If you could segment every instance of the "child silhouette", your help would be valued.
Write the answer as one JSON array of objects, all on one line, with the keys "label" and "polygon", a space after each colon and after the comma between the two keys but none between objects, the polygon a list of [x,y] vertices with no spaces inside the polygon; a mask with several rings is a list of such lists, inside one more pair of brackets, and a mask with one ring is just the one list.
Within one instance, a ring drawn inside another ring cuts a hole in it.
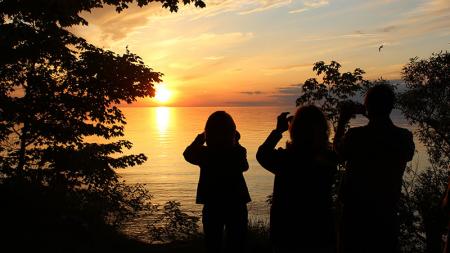
[{"label": "child silhouette", "polygon": [[[205,132],[198,135],[192,143],[186,149],[183,154],[186,161],[200,167],[200,176],[198,184],[196,202],[204,205],[202,219],[207,252],[220,252],[224,245],[227,252],[242,252],[244,247],[246,232],[247,232],[248,214],[246,204],[251,201],[243,174],[249,168],[246,156],[246,149],[239,144],[240,135],[236,130],[236,126],[231,116],[227,113],[223,111],[217,111],[210,115],[206,123]],[[225,242],[223,239],[225,232]]]}]

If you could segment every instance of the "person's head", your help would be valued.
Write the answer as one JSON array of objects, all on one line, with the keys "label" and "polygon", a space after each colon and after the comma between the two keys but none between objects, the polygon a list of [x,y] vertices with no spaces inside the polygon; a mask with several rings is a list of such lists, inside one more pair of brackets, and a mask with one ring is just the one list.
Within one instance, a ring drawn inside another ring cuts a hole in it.
[{"label": "person's head", "polygon": [[291,122],[289,129],[290,137],[291,138],[290,147],[301,149],[307,149],[313,151],[318,151],[327,149],[329,144],[329,126],[327,120],[325,116],[319,108],[313,105],[306,105],[308,106],[303,106],[297,109],[294,117]]},{"label": "person's head", "polygon": [[390,86],[384,84],[380,84],[369,88],[366,94],[364,104],[367,111],[367,115],[369,119],[380,118],[385,118],[389,116],[394,106],[395,96],[394,92]]},{"label": "person's head", "polygon": [[228,147],[233,146],[236,142],[237,136],[236,125],[232,118],[229,114],[224,111],[216,111],[210,115],[206,123],[205,128],[205,132],[206,144],[211,147]]}]

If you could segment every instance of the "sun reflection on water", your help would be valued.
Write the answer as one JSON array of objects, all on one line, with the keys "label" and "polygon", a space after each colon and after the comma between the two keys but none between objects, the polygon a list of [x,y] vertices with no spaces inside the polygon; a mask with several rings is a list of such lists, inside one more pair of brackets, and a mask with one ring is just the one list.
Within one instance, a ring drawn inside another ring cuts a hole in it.
[{"label": "sun reflection on water", "polygon": [[156,122],[159,132],[162,134],[166,132],[169,126],[170,120],[170,109],[167,107],[160,107],[156,108]]}]

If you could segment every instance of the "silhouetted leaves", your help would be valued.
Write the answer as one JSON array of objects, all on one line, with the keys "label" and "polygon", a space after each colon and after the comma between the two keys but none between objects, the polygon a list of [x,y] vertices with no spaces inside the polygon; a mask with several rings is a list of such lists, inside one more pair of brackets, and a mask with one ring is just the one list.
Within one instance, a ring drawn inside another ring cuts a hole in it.
[{"label": "silhouetted leaves", "polygon": [[340,73],[341,65],[337,62],[333,61],[328,65],[321,61],[315,63],[313,69],[318,76],[322,75],[321,81],[314,78],[307,79],[302,86],[302,93],[296,102],[297,106],[313,103],[320,107],[335,127],[338,119],[338,106],[341,102],[354,99],[357,95],[361,96],[370,85],[371,83],[363,78],[364,71],[358,68],[351,72]]},{"label": "silhouetted leaves", "polygon": [[403,113],[410,122],[418,127],[418,135],[420,139],[426,146],[432,162],[436,165],[447,168],[450,166],[450,53],[446,52],[432,55],[429,59],[421,60],[414,58],[403,68],[403,78],[407,84],[408,90],[400,96],[399,104]]},{"label": "silhouetted leaves", "polygon": [[421,60],[413,57],[403,69],[403,77],[408,89],[399,96],[399,106],[406,118],[417,127],[416,133],[426,147],[431,166],[420,171],[409,169],[410,180],[405,183],[402,199],[404,208],[401,213],[405,220],[403,234],[404,240],[415,240],[420,247],[408,247],[409,251],[421,252],[421,250],[428,252],[441,252],[441,239],[446,227],[448,219],[448,214],[444,215],[441,209],[441,201],[447,186],[448,171],[450,163],[450,52],[441,53],[433,54],[429,59]]},{"label": "silhouetted leaves", "polygon": [[154,219],[148,227],[149,231],[150,239],[154,242],[165,242],[182,241],[189,240],[195,237],[199,236],[198,230],[199,226],[198,225],[199,217],[194,215],[190,215],[184,212],[182,212],[180,203],[175,201],[168,201],[164,206],[160,213],[156,215]]}]

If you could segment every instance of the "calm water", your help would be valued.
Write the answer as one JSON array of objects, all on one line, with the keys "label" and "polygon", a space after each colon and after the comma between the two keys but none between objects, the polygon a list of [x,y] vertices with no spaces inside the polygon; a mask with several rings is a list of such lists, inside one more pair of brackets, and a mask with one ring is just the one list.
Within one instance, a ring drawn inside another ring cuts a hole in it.
[{"label": "calm water", "polygon": [[[154,197],[154,203],[162,203],[169,200],[175,200],[181,202],[184,210],[199,214],[202,206],[195,204],[196,189],[199,173],[199,168],[185,162],[182,154],[186,146],[190,144],[198,133],[202,132],[208,116],[213,112],[219,110],[224,110],[231,114],[237,125],[238,130],[241,134],[241,144],[247,148],[250,169],[244,174],[252,199],[249,205],[249,213],[253,218],[260,219],[267,218],[269,210],[265,201],[267,196],[272,193],[273,181],[273,176],[258,164],[255,157],[258,146],[262,143],[270,132],[274,128],[276,123],[275,119],[280,112],[287,111],[295,112],[295,107],[288,108],[278,107],[234,107],[226,108],[204,107],[185,107],[181,108],[167,107],[149,107],[131,108],[121,108],[125,115],[128,123],[125,128],[125,138],[131,141],[134,145],[130,153],[143,153],[148,156],[148,161],[142,165],[117,171],[129,184],[140,183],[145,184]],[[423,147],[416,139],[416,154],[412,164],[426,165],[426,158]],[[411,126],[402,118],[398,112],[394,112],[392,117],[395,124],[413,130]],[[352,125],[366,124],[366,120],[361,117],[352,121]],[[283,146],[286,142],[285,136],[278,146]],[[135,228],[130,230],[138,230],[139,224],[135,224]]]}]

